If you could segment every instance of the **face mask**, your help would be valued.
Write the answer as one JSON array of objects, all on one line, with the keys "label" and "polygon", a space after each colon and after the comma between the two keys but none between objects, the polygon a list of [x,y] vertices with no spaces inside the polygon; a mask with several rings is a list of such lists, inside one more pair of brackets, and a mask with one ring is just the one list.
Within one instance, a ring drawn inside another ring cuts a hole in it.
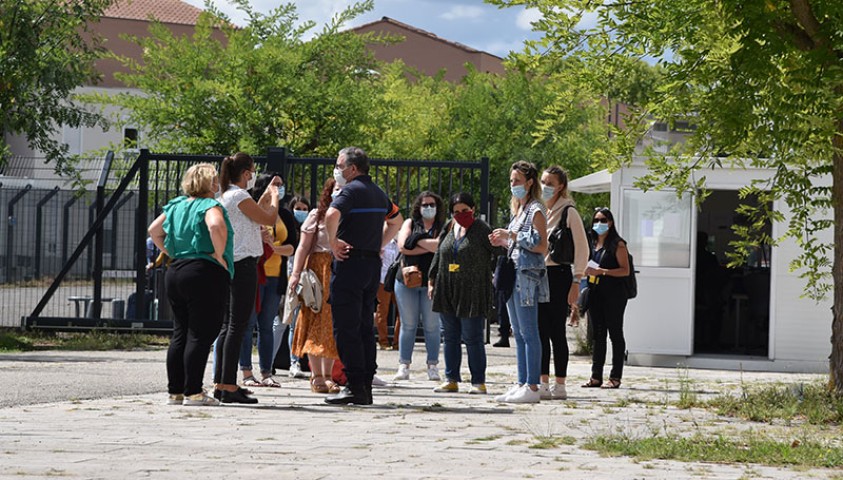
[{"label": "face mask", "polygon": [[421,207],[420,211],[423,218],[426,219],[431,220],[429,219],[434,219],[436,215],[436,209],[435,205],[430,207]]},{"label": "face mask", "polygon": [[555,187],[549,185],[545,185],[543,186],[542,187],[542,198],[545,202],[546,201],[550,200],[554,195],[556,191]]},{"label": "face mask", "polygon": [[332,192],[331,195],[332,199],[336,199],[340,192],[339,190]]},{"label": "face mask", "polygon": [[251,173],[251,178],[247,181],[246,190],[250,190],[254,188],[256,180],[256,177],[254,173]]},{"label": "face mask", "polygon": [[454,220],[460,225],[464,228],[467,229],[471,227],[475,220],[472,211],[465,211],[454,214]]},{"label": "face mask", "polygon": [[281,185],[283,186],[278,187],[278,196],[279,198],[283,198],[284,197],[286,192],[285,187],[285,186]]},{"label": "face mask", "polygon": [[333,175],[337,185],[341,187],[345,186],[347,182],[346,181],[342,174],[343,171],[337,168],[335,168],[333,172]]},{"label": "face mask", "polygon": [[599,235],[602,235],[609,231],[609,225],[605,223],[594,223],[593,226],[593,231]]},{"label": "face mask", "polygon": [[220,197],[222,193],[221,190],[221,184],[217,183],[217,186],[215,191],[214,192],[214,196],[215,198],[219,198]]},{"label": "face mask", "polygon": [[526,188],[522,185],[511,186],[511,192],[514,197],[520,200],[526,196],[527,192]]},{"label": "face mask", "polygon": [[306,219],[308,215],[308,211],[300,210],[294,210],[294,214],[295,218],[298,223],[303,223]]}]

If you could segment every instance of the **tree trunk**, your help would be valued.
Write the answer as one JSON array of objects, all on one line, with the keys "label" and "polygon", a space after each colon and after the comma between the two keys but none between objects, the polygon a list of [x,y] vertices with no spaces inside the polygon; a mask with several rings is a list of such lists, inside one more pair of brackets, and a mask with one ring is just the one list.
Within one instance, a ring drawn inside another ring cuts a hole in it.
[{"label": "tree trunk", "polygon": [[834,231],[833,236],[834,246],[832,275],[833,279],[833,317],[831,341],[832,345],[830,360],[830,386],[837,396],[843,397],[843,117],[838,122],[838,128],[837,135],[832,139],[835,150],[833,158],[833,171],[832,202],[834,210]]}]

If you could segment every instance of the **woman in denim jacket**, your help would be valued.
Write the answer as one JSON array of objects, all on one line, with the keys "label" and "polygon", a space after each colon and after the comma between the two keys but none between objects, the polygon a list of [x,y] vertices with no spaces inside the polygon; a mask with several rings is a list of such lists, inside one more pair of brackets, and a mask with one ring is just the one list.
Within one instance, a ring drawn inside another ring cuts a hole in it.
[{"label": "woman in denim jacket", "polygon": [[515,338],[518,376],[517,384],[504,394],[496,397],[496,401],[508,403],[538,403],[540,399],[539,386],[540,380],[541,346],[538,328],[538,302],[549,302],[549,289],[544,258],[547,251],[546,213],[541,198],[541,190],[536,167],[531,162],[519,161],[512,165],[510,175],[512,219],[507,229],[495,229],[490,236],[491,245],[508,247],[508,254],[514,263],[516,272],[513,293],[507,303],[507,309]]}]

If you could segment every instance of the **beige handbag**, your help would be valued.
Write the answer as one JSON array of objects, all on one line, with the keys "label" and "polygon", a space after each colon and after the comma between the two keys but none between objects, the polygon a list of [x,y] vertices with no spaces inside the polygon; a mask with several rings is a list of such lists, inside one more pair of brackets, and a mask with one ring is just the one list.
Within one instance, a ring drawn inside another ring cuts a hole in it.
[{"label": "beige handbag", "polygon": [[419,288],[422,284],[422,273],[418,266],[413,265],[413,266],[402,267],[402,272],[403,282],[406,288]]}]

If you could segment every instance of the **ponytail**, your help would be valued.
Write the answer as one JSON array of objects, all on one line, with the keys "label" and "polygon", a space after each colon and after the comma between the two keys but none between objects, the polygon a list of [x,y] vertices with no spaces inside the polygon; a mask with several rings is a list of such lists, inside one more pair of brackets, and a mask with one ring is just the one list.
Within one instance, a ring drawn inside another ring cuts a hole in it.
[{"label": "ponytail", "polygon": [[226,192],[232,183],[240,181],[243,172],[252,168],[254,161],[248,154],[242,152],[238,152],[233,155],[225,157],[221,164],[219,178],[220,187],[222,192]]}]

